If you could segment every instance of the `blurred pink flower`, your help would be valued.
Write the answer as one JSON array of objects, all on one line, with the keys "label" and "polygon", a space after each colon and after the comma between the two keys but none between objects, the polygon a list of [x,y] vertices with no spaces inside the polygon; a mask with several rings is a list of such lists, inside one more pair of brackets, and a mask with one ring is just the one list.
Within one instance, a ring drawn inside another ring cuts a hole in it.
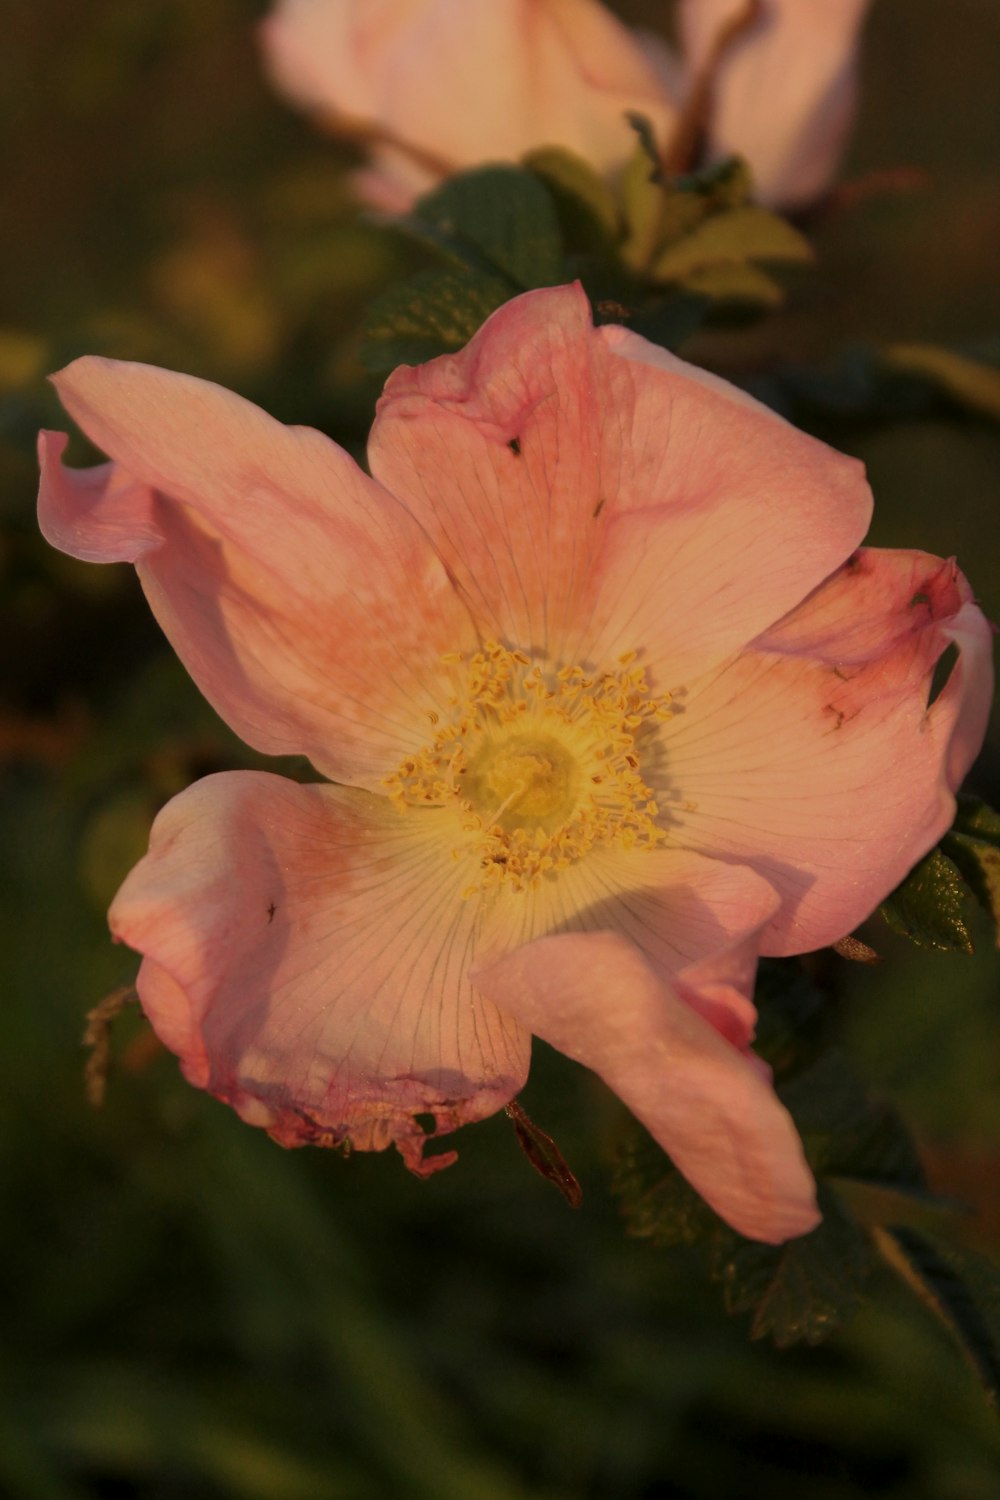
[{"label": "blurred pink flower", "polygon": [[[834,179],[853,120],[857,102],[856,58],[859,35],[870,0],[760,0],[758,18],[735,36],[714,64],[710,103],[707,112],[707,157],[711,162],[737,152],[750,162],[760,200],[789,209],[799,208],[818,199]],[[719,33],[747,9],[747,0],[681,0],[679,19],[685,62],[692,77],[710,64]]]},{"label": "blurred pink flower", "polygon": [[357,178],[362,194],[377,206],[399,212],[449,174],[485,161],[517,160],[533,148],[551,145],[570,148],[608,175],[623,165],[636,145],[625,111],[646,114],[665,151],[690,109],[698,116],[710,160],[737,151],[750,161],[762,202],[794,207],[818,197],[833,178],[853,112],[855,53],[865,0],[680,0],[681,59],[655,36],[632,32],[597,0],[280,0],[261,28],[265,63],[277,88],[333,126],[371,142],[371,166]]},{"label": "blurred pink flower", "polygon": [[[348,1140],[361,1150],[396,1144],[413,1172],[429,1174],[455,1154],[423,1156],[422,1113],[442,1132],[497,1111],[523,1087],[532,1031],[602,1075],[710,1203],[743,1234],[778,1242],[815,1224],[814,1188],[791,1122],[751,1050],[755,956],[812,950],[851,931],[949,826],[955,789],[982,740],[990,695],[989,631],[955,565],[916,552],[854,551],[868,524],[871,500],[860,465],[799,432],[748,396],[618,327],[595,329],[579,287],[530,292],[499,309],[464,350],[390,377],[370,436],[370,477],[319,432],[284,427],[239,397],[200,380],[139,365],[85,357],[55,377],[65,408],[112,461],[85,471],[62,468],[63,435],[42,434],[41,527],[52,544],[89,561],[133,561],[159,622],[209,700],[242,737],[267,754],[303,753],[335,784],[303,785],[255,771],[209,776],[168,803],[109,913],[113,934],[143,954],[137,987],[149,1018],[188,1076],[287,1145]],[[939,655],[953,641],[961,655],[931,707],[927,686]]]},{"label": "blurred pink flower", "polygon": [[515,160],[538,145],[557,144],[573,148],[604,173],[626,161],[636,141],[624,112],[638,108],[650,118],[659,137],[670,131],[675,111],[656,68],[623,24],[595,0],[283,0],[261,27],[265,60],[276,85],[297,102],[344,128],[373,132],[372,168],[358,180],[364,195],[380,207],[398,211],[449,174],[484,161]]}]

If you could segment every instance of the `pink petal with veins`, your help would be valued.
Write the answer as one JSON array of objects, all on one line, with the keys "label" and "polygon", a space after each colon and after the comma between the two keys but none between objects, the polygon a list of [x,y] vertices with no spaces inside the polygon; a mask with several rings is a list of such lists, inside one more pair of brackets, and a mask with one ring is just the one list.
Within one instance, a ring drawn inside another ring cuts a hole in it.
[{"label": "pink petal with veins", "polygon": [[613,662],[620,653],[638,648],[659,689],[673,689],[749,642],[826,577],[861,540],[872,504],[861,466],[806,436],[742,393],[621,330],[593,330],[586,298],[579,286],[528,292],[497,311],[461,353],[395,372],[387,384],[368,446],[372,473],[405,503],[435,545],[482,630],[565,661]]},{"label": "pink petal with veins", "polygon": [[557,1048],[598,1073],[646,1127],[696,1189],[725,1220],[747,1237],[775,1244],[810,1231],[819,1222],[813,1180],[792,1121],[757,1066],[699,1012],[697,970],[681,971],[670,980],[657,973],[633,944],[615,932],[545,937],[475,975],[476,984],[506,1012]]},{"label": "pink petal with veins", "polygon": [[468,973],[478,922],[476,905],[460,899],[459,886],[467,877],[448,857],[447,814],[430,811],[403,819],[385,798],[327,786],[297,785],[274,775],[246,772],[208,776],[172,800],[155,821],[149,853],[128,876],[110,911],[114,935],[144,955],[137,986],[144,1008],[164,1043],[178,1054],[188,1080],[225,1100],[285,1145],[349,1141],[362,1151],[396,1144],[410,1169],[423,1176],[454,1161],[454,1153],[423,1157],[425,1134],[413,1117],[433,1114],[440,1134],[496,1111],[520,1089],[527,1073],[530,1036],[470,987]]},{"label": "pink petal with veins", "polygon": [[[955,564],[917,552],[862,550],[800,606],[729,663],[691,685],[664,731],[666,779],[658,794],[683,845],[756,867],[784,895],[784,906],[763,937],[762,951],[779,954],[806,951],[832,942],[862,922],[949,827],[954,814],[954,792],[983,740],[992,696],[991,632]],[[951,642],[960,646],[960,657],[944,689],[928,708],[934,665]]]},{"label": "pink petal with veins", "polygon": [[242,738],[267,754],[305,753],[330,777],[372,786],[427,740],[427,711],[440,695],[440,655],[471,646],[475,639],[468,617],[434,551],[401,507],[332,442],[314,430],[287,428],[239,397],[207,382],[139,365],[86,357],[55,377],[62,401],[89,437],[116,462],[90,471],[62,468],[64,437],[46,433],[41,442],[40,526],[51,543],[86,560],[133,560],[158,620],[202,691]]}]

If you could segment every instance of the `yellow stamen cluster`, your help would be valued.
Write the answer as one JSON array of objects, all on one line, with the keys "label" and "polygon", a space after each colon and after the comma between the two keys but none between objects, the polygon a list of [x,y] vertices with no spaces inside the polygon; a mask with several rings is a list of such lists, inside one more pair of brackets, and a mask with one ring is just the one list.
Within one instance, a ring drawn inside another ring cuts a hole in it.
[{"label": "yellow stamen cluster", "polygon": [[639,740],[652,724],[671,716],[669,697],[650,693],[644,669],[635,665],[634,651],[619,658],[617,671],[592,674],[575,665],[548,669],[522,653],[490,640],[469,660],[450,653],[442,662],[466,680],[448,704],[448,717],[431,710],[433,740],[384,781],[387,793],[402,811],[414,807],[451,807],[457,810],[465,838],[452,854],[474,854],[479,870],[466,895],[503,883],[517,891],[537,884],[546,874],[564,869],[594,847],[653,848],[664,840],[654,795],[640,773]]}]

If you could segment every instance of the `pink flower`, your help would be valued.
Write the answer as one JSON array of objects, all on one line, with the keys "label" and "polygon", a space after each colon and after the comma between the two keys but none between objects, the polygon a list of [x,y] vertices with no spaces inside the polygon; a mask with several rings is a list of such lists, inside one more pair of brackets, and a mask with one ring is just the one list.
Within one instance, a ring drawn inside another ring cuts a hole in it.
[{"label": "pink flower", "polygon": [[[870,0],[761,0],[759,17],[732,40],[715,63],[708,113],[707,154],[711,162],[737,152],[750,162],[759,199],[794,210],[818,199],[834,178],[853,121],[857,102],[856,57],[859,35]],[[680,25],[687,68],[694,77],[709,64],[721,30],[747,9],[747,0],[681,0]]]},{"label": "pink flower", "polygon": [[[110,911],[112,932],[143,955],[137,988],[149,1018],[188,1076],[288,1145],[349,1140],[360,1150],[396,1144],[413,1172],[429,1174],[455,1155],[424,1156],[419,1114],[433,1115],[439,1134],[499,1110],[524,1084],[532,1031],[599,1073],[647,1126],[712,1206],[746,1235],[777,1242],[815,1225],[814,1188],[792,1125],[751,1051],[755,956],[812,950],[852,930],[949,826],[955,789],[982,740],[990,695],[989,631],[955,565],[915,552],[857,551],[871,505],[860,466],[801,433],[737,390],[617,327],[593,329],[583,292],[569,286],[526,294],[499,310],[463,351],[390,378],[369,441],[370,478],[319,432],[282,426],[236,395],[185,375],[87,357],[55,377],[65,408],[112,461],[84,472],[61,467],[62,435],[42,435],[41,528],[55,545],[82,559],[133,561],[161,625],[207,697],[245,740],[266,753],[304,752],[335,785],[299,785],[262,772],[211,775],[168,803]],[[961,652],[946,686],[927,707],[933,665],[952,641]]]},{"label": "pink flower", "polygon": [[636,145],[625,112],[645,114],[666,151],[690,112],[705,123],[709,159],[736,151],[751,161],[761,201],[794,207],[820,196],[835,172],[854,110],[855,50],[867,0],[760,0],[754,16],[750,0],[681,0],[682,59],[656,37],[631,32],[596,0],[279,0],[261,31],[266,65],[277,88],[339,129],[371,141],[371,167],[358,178],[362,194],[377,206],[397,212],[455,171],[488,161],[517,159],[538,146],[569,147],[609,176],[624,164]]},{"label": "pink flower", "polygon": [[675,113],[653,65],[623,24],[595,0],[283,0],[262,26],[265,59],[276,85],[297,102],[348,129],[374,133],[373,169],[360,179],[364,195],[380,207],[398,211],[449,174],[484,161],[513,160],[539,145],[570,146],[604,172],[625,162],[636,141],[624,115],[631,108],[647,113],[659,135],[667,131]]}]

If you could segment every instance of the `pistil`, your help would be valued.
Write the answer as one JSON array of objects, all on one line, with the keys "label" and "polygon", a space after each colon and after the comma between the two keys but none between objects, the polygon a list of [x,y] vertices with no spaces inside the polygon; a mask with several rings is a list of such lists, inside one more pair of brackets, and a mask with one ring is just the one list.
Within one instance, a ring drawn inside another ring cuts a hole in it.
[{"label": "pistil", "polygon": [[640,772],[640,745],[653,726],[671,716],[669,695],[653,695],[633,652],[620,658],[615,672],[591,673],[576,665],[545,666],[494,641],[467,660],[453,654],[443,659],[449,668],[465,666],[464,688],[447,703],[447,711],[431,710],[434,738],[418,755],[406,759],[384,785],[401,812],[414,807],[454,807],[467,839],[453,851],[457,859],[469,852],[477,862],[477,876],[464,892],[467,896],[500,884],[520,891],[569,866],[595,847],[654,848],[666,838],[652,792]]}]

